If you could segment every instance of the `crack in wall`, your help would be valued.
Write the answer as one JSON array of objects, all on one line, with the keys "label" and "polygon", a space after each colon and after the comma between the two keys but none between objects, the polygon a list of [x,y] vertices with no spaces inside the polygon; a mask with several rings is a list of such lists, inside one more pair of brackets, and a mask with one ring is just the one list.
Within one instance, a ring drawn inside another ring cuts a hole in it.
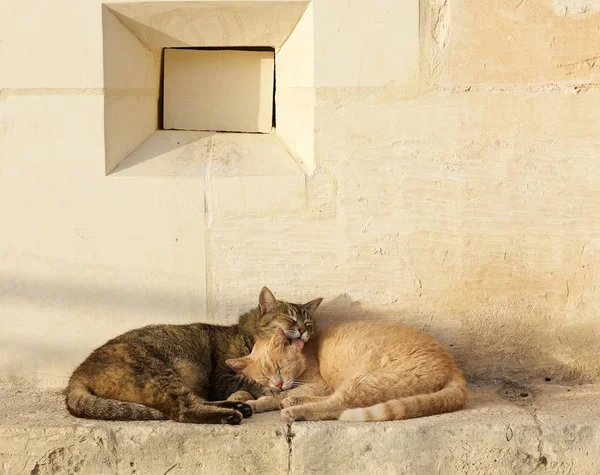
[{"label": "crack in wall", "polygon": [[432,84],[441,75],[442,61],[442,57],[450,39],[451,27],[450,8],[447,0],[428,0],[421,3],[419,20],[420,56],[419,75],[424,83]]},{"label": "crack in wall", "polygon": [[163,475],[166,475],[170,472],[179,465],[177,464],[179,463],[176,463],[174,464],[165,471]]},{"label": "crack in wall", "polygon": [[[515,402],[517,406],[523,408],[531,417],[534,423],[535,427],[537,442],[537,456],[536,465],[533,471],[546,467],[548,461],[545,455],[545,448],[544,439],[545,435],[539,418],[537,412],[537,408],[535,405],[535,393],[528,386],[511,383],[505,383],[502,392],[502,396],[509,400]],[[510,439],[508,436],[509,433],[507,429],[507,441],[513,438],[513,431],[509,425],[510,433]],[[521,398],[527,393],[526,399]]]},{"label": "crack in wall", "polygon": [[541,425],[541,422],[538,417],[537,413],[537,409],[535,406],[531,406],[529,411],[534,421],[538,435],[538,443],[537,447],[538,451],[538,464],[536,470],[541,466],[547,466],[547,459],[544,453],[544,432]]},{"label": "crack in wall", "polygon": [[292,422],[288,422],[287,425],[287,429],[286,438],[288,446],[288,463],[287,474],[289,475],[291,474],[292,454],[292,443],[294,435],[293,436],[292,429]]},{"label": "crack in wall", "polygon": [[544,468],[548,465],[548,460],[545,454],[545,435],[539,418],[537,412],[537,408],[533,405],[527,407],[527,411],[531,416],[534,422],[537,433],[537,451],[538,453],[537,464],[533,471]]},{"label": "crack in wall", "polygon": [[212,231],[213,215],[211,199],[212,199],[211,190],[211,178],[213,151],[213,137],[210,135],[207,146],[208,150],[204,173],[204,224],[205,228],[204,243],[205,250],[204,254],[205,264],[205,313],[209,323],[215,323],[216,303],[213,286],[214,286],[212,256]]},{"label": "crack in wall", "polygon": [[490,84],[478,85],[446,86],[440,86],[433,89],[439,92],[450,94],[481,93],[506,92],[509,93],[536,93],[559,92],[572,92],[577,93],[600,89],[600,82],[589,82],[587,83],[568,83],[564,84],[558,83],[536,84],[526,84],[488,85]]}]

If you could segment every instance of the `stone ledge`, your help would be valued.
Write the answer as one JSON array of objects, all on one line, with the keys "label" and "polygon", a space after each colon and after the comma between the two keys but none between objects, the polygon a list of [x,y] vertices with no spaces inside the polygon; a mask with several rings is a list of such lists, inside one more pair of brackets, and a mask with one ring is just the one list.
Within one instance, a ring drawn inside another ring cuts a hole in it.
[{"label": "stone ledge", "polygon": [[42,474],[80,473],[87,474],[212,474],[249,473],[272,474],[362,474],[367,473],[388,474],[477,473],[494,474],[549,473],[600,474],[600,385],[566,387],[548,385],[529,388],[493,387],[473,388],[467,408],[456,413],[405,421],[378,423],[349,423],[335,422],[293,423],[289,427],[274,414],[257,415],[238,426],[215,426],[187,425],[170,422],[133,422],[127,423],[92,421],[73,418],[65,411],[60,391],[0,390],[0,465],[3,475],[27,473]]},{"label": "stone ledge", "polygon": [[240,426],[200,425],[181,424],[169,421],[155,422],[131,422],[125,423],[85,420],[72,417],[66,412],[61,391],[34,391],[0,390],[0,473],[4,475],[27,474],[69,474],[78,473],[86,475],[125,474],[181,474],[286,473],[288,469],[289,448],[287,440],[288,426],[274,414],[253,418]]}]

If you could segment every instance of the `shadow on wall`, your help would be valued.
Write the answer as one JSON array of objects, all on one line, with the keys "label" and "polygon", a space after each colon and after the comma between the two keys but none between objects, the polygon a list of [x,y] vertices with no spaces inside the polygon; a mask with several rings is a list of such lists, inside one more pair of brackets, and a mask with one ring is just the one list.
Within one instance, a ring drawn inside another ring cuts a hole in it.
[{"label": "shadow on wall", "polygon": [[[82,348],[78,340],[74,339],[71,343],[59,342],[50,340],[43,342],[38,339],[17,338],[13,337],[0,337],[0,347],[3,361],[0,365],[0,388],[4,385],[19,387],[25,386],[30,387],[44,386],[43,379],[64,380],[67,376],[65,367],[69,368],[69,374],[94,348]],[[43,369],[32,370],[32,366],[36,368],[43,367]]]},{"label": "shadow on wall", "polygon": [[[133,174],[134,170],[129,171],[128,176],[148,176],[143,172],[144,168],[137,167],[144,163],[162,156],[168,157],[168,154],[187,147],[189,151],[188,155],[182,158],[181,154],[174,154],[172,159],[168,160],[171,165],[170,170],[177,170],[185,167],[190,168],[198,168],[197,163],[204,164],[203,159],[209,154],[212,132],[168,130],[170,131],[158,131],[154,133],[147,139],[133,152],[121,162],[111,173],[111,175],[136,167],[139,174]],[[205,169],[201,167],[202,172]]]},{"label": "shadow on wall", "polygon": [[[60,343],[50,341],[43,343],[37,334],[33,341],[0,337],[0,346],[5,353],[15,356],[22,353],[24,358],[33,353],[40,359],[75,363],[78,358],[94,348],[88,346],[94,338],[81,345],[77,336],[93,321],[94,330],[103,341],[95,341],[94,346],[129,329],[152,323],[183,323],[206,320],[204,313],[204,303],[194,294],[165,289],[150,292],[145,288],[108,284],[102,285],[59,281],[48,279],[11,278],[0,276],[0,308],[14,307],[15,316],[22,305],[65,310],[66,320],[62,320],[73,340],[72,345],[64,332]],[[470,324],[463,318],[459,329],[448,331],[448,318],[399,310],[388,312],[366,308],[346,294],[340,294],[336,298],[326,301],[319,307],[316,320],[320,325],[341,321],[399,321],[428,332],[442,342],[454,356],[470,381],[476,383],[530,383],[549,379],[555,382],[584,383],[598,380],[598,370],[594,358],[585,366],[554,354],[552,346],[544,345],[546,337],[542,332],[524,336],[517,327],[507,329],[503,323],[492,318]],[[244,301],[235,316],[254,307],[256,302]],[[73,322],[73,315],[83,315],[80,325]],[[590,347],[587,353],[594,354],[594,347]],[[6,312],[3,317],[12,318]],[[127,320],[123,322],[123,315],[127,315]]]},{"label": "shadow on wall", "polygon": [[0,276],[0,306],[17,303],[67,309],[71,312],[79,311],[83,314],[92,310],[95,314],[102,313],[107,322],[111,320],[111,311],[118,309],[120,317],[126,312],[134,322],[136,316],[150,314],[159,319],[172,322],[173,316],[185,314],[193,318],[200,318],[204,316],[204,303],[196,294],[156,289],[151,292],[146,288],[135,288],[135,283],[128,286],[95,283],[91,284],[37,277],[33,279],[22,276]]},{"label": "shadow on wall", "polygon": [[[577,383],[590,383],[596,381],[593,368],[586,371],[576,362],[568,364],[540,344],[544,336],[541,332],[528,338],[516,331],[507,330],[503,321],[491,322],[486,320],[484,336],[481,325],[471,327],[464,323],[458,331],[447,332],[445,322],[436,325],[434,317],[423,318],[423,315],[411,314],[403,311],[387,312],[364,308],[360,302],[352,300],[348,294],[341,294],[332,300],[323,303],[319,308],[317,315],[317,323],[326,324],[344,321],[368,320],[373,321],[398,321],[427,332],[442,342],[453,355],[471,383],[481,384],[488,383],[503,383],[518,384],[545,381]],[[489,341],[496,341],[495,345]]]}]

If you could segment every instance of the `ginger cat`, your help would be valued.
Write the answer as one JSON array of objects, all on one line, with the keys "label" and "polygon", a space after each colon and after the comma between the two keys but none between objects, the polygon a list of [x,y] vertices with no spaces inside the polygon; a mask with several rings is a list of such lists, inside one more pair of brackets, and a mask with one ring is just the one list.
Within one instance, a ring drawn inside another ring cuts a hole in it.
[{"label": "ginger cat", "polygon": [[256,413],[282,408],[282,418],[289,421],[302,420],[383,421],[405,419],[456,411],[465,405],[467,393],[467,384],[463,374],[450,354],[430,335],[396,323],[388,322],[349,322],[335,324],[318,329],[306,345],[290,342],[283,331],[278,330],[271,338],[257,341],[250,355],[225,361],[235,371],[272,388],[283,389],[282,393],[247,402]]}]

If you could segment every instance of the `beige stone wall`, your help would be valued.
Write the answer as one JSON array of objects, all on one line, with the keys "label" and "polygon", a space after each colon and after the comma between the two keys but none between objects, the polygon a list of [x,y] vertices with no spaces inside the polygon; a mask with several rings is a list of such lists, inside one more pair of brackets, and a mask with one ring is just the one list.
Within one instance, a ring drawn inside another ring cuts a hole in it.
[{"label": "beige stone wall", "polygon": [[[600,380],[600,290],[600,5],[594,0],[495,1],[445,0],[348,2],[325,0],[306,5],[294,33],[275,50],[278,75],[278,137],[292,151],[293,161],[268,136],[259,142],[208,134],[164,136],[158,131],[124,160],[157,127],[151,113],[156,102],[156,46],[144,25],[145,44],[133,32],[146,20],[118,20],[95,0],[48,2],[0,2],[0,383],[59,386],[82,357],[112,335],[149,323],[204,321],[228,323],[255,301],[260,286],[267,284],[281,297],[293,301],[323,296],[322,321],[352,318],[397,319],[428,330],[449,346],[472,379],[533,380],[548,377],[558,380]],[[107,43],[107,37],[133,54],[131,73],[121,74],[123,58],[106,54],[120,49]],[[250,15],[250,22],[261,32],[258,17]]]}]

